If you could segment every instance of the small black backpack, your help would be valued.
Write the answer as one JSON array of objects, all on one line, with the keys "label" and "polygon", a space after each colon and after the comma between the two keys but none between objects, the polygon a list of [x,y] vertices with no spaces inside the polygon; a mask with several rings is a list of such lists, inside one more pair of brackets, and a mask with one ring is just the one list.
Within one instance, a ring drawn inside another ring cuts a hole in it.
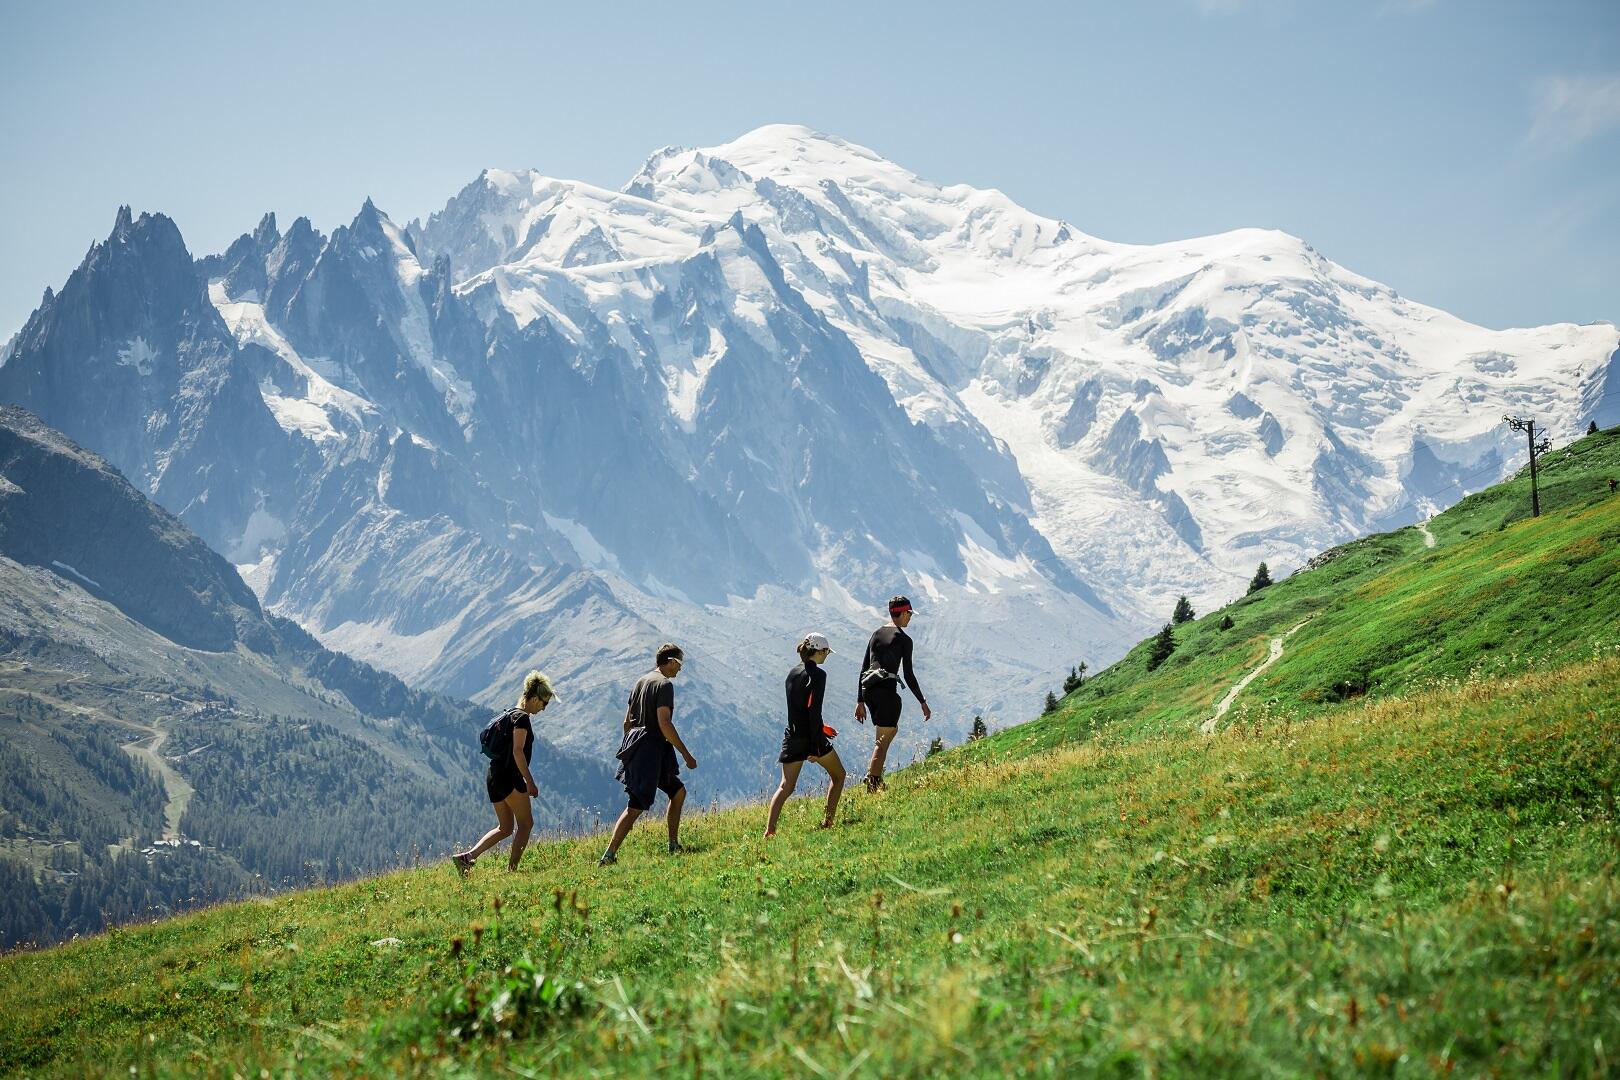
[{"label": "small black backpack", "polygon": [[504,712],[491,720],[479,733],[479,745],[484,756],[494,760],[510,757],[512,752],[512,735],[513,727],[511,712]]}]

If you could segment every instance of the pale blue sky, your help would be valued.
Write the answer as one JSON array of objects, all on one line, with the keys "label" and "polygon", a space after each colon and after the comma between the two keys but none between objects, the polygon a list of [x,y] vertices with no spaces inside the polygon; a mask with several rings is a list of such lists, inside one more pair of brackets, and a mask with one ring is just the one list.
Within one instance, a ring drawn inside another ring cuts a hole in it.
[{"label": "pale blue sky", "polygon": [[107,235],[120,202],[175,217],[194,255],[218,251],[272,209],[284,224],[304,213],[324,232],[350,220],[367,195],[400,223],[438,208],[485,166],[521,167],[618,188],[661,145],[715,145],[766,122],[799,122],[861,143],[933,180],[999,187],[1025,206],[1109,239],[1148,243],[1252,225],[1286,229],[1345,266],[1488,327],[1620,318],[1620,3],[1610,0],[1497,3],[1484,0],[1155,0],[1139,3],[516,4],[122,3],[4,5],[0,17],[0,339],[20,327],[46,285],[59,286],[92,242]]}]

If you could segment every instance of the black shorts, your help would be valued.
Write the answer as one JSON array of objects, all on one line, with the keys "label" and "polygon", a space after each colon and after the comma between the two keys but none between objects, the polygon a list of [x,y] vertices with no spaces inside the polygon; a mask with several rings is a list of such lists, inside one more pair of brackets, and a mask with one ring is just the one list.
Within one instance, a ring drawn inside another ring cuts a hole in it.
[{"label": "black shorts", "polygon": [[897,727],[902,709],[902,700],[898,692],[891,694],[871,694],[866,701],[869,717],[874,727]]},{"label": "black shorts", "polygon": [[819,758],[835,751],[832,742],[823,732],[818,731],[803,733],[795,733],[790,730],[785,732],[778,761],[782,764],[801,762],[813,758]]},{"label": "black shorts", "polygon": [[658,791],[662,791],[671,799],[685,787],[680,779],[675,749],[672,744],[644,739],[619,764],[616,777],[625,787],[629,808],[644,811],[650,809]]},{"label": "black shorts", "polygon": [[486,790],[491,802],[495,804],[504,802],[514,791],[521,792],[526,791],[526,786],[516,768],[509,764],[503,768],[492,762],[486,774]]}]

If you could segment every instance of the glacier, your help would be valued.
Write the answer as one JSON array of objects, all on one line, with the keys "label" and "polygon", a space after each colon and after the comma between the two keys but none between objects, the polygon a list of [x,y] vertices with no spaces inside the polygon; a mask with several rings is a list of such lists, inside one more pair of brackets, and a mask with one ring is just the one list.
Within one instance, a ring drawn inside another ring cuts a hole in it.
[{"label": "glacier", "polygon": [[927,730],[908,713],[897,753],[919,753],[933,734],[961,738],[978,714],[995,726],[1027,717],[1073,663],[1100,668],[1166,619],[1178,594],[1204,609],[1238,596],[1261,559],[1279,573],[1352,536],[1411,523],[1516,469],[1523,450],[1502,412],[1536,412],[1558,440],[1620,417],[1620,335],[1611,323],[1490,331],[1416,302],[1334,263],[1297,237],[1259,228],[1148,246],[1107,241],[1019,206],[999,191],[933,183],[866,148],[799,125],[768,125],[718,147],[660,149],[617,191],[522,170],[486,170],[426,219],[398,225],[368,199],[352,223],[324,236],[300,218],[283,234],[271,214],[223,253],[193,260],[168,219],[120,210],[113,244],[100,245],[7,347],[0,392],[101,452],[240,567],[264,602],[334,646],[424,685],[501,706],[529,666],[548,669],[568,706],[552,735],[568,749],[610,753],[629,686],[665,638],[688,647],[680,721],[724,796],[767,785],[791,646],[811,629],[833,638],[832,692],[854,700],[854,665],[891,592],[916,601],[919,670],[937,717]]}]

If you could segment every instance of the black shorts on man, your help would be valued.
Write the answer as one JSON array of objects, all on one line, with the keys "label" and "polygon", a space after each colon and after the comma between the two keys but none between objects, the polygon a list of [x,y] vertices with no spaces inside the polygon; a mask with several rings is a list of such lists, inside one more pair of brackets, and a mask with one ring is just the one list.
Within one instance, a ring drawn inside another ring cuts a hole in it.
[{"label": "black shorts on man", "polygon": [[616,777],[624,786],[630,809],[645,811],[650,809],[659,790],[672,799],[685,786],[680,779],[678,763],[674,746],[661,739],[642,739],[627,750],[620,759]]}]

